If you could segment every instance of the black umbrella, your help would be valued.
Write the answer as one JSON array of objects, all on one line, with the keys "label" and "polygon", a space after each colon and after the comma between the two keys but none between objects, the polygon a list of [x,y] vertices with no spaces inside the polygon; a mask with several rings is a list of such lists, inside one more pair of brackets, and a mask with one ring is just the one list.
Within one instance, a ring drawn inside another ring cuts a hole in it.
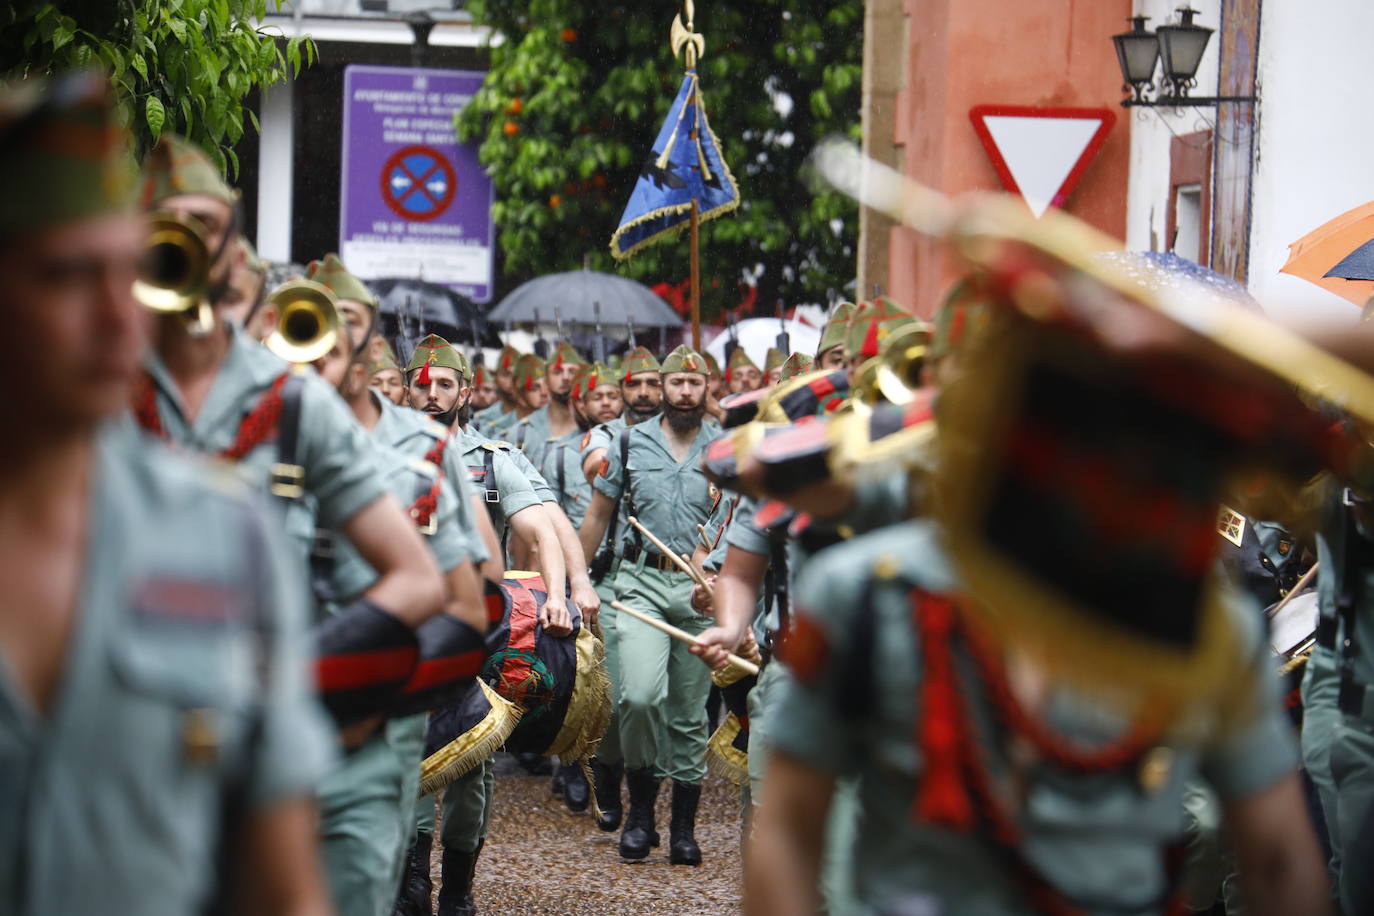
[{"label": "black umbrella", "polygon": [[492,322],[560,324],[607,328],[648,327],[677,328],[684,322],[671,307],[644,285],[624,277],[584,269],[543,276],[526,282],[510,293],[487,317]]},{"label": "black umbrella", "polygon": [[1327,272],[1324,276],[1351,280],[1374,281],[1374,239],[1364,243],[1352,251]]},{"label": "black umbrella", "polygon": [[410,278],[383,278],[367,283],[379,300],[379,320],[382,333],[396,346],[398,357],[403,360],[426,334],[435,333],[452,343],[499,348],[502,344],[494,329],[487,322],[479,306],[447,287]]}]

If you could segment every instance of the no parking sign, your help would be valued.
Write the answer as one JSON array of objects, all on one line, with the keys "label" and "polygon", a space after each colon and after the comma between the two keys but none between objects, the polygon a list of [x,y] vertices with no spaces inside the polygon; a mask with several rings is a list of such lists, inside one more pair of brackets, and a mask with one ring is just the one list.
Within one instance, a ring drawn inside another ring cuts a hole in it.
[{"label": "no parking sign", "polygon": [[480,86],[485,74],[477,72],[353,65],[346,68],[340,220],[340,254],[351,270],[365,279],[396,276],[420,278],[451,287],[479,303],[491,299],[493,234],[490,214],[493,186],[478,162],[476,149],[457,142],[452,121]]}]

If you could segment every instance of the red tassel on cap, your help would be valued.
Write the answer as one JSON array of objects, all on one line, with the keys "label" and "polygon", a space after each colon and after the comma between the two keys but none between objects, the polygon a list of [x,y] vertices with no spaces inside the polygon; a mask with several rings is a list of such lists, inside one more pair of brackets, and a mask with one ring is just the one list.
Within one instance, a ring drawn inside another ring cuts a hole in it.
[{"label": "red tassel on cap", "polygon": [[879,351],[878,338],[878,322],[874,321],[869,328],[860,351],[860,355],[864,357],[873,357],[877,356]]},{"label": "red tassel on cap", "polygon": [[416,380],[417,385],[421,387],[425,387],[430,385],[430,376],[429,365],[426,361],[422,366]]}]

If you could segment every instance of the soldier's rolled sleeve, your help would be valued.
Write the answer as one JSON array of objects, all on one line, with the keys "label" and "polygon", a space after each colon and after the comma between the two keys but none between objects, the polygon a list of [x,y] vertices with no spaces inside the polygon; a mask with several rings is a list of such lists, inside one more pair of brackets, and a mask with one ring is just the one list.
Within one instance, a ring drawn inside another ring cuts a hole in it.
[{"label": "soldier's rolled sleeve", "polygon": [[314,647],[307,628],[311,605],[306,589],[308,578],[293,552],[285,549],[272,528],[258,521],[249,533],[258,544],[260,574],[257,589],[260,613],[268,636],[262,641],[266,649],[266,694],[262,706],[260,734],[249,762],[248,803],[258,808],[293,797],[312,795],[334,760],[336,744],[335,734],[317,700],[313,680]]},{"label": "soldier's rolled sleeve", "polygon": [[593,478],[593,486],[599,492],[613,500],[619,500],[623,494],[624,480],[623,468],[620,460],[619,449],[609,449],[604,459],[603,471]]},{"label": "soldier's rolled sleeve", "polygon": [[579,456],[579,463],[584,463],[591,453],[599,449],[608,450],[613,437],[610,431],[603,425],[596,426],[588,433],[585,446],[580,449]]},{"label": "soldier's rolled sleeve", "polygon": [[854,570],[841,563],[827,563],[828,554],[809,564],[798,582],[797,594],[804,596],[805,605],[798,609],[794,645],[781,650],[789,671],[784,679],[776,712],[769,717],[771,741],[776,749],[811,766],[837,774],[855,770],[858,744],[852,712],[846,712],[844,672],[848,667],[844,656],[850,649],[846,635],[857,597],[862,593],[862,584]]},{"label": "soldier's rolled sleeve", "polygon": [[512,458],[512,453],[504,450],[498,450],[494,456],[493,467],[497,478],[496,482],[502,514],[508,519],[523,509],[536,505],[541,505],[543,501],[532,488],[527,477],[523,474]]},{"label": "soldier's rolled sleeve", "polygon": [[1293,730],[1282,707],[1280,679],[1275,671],[1267,643],[1260,632],[1258,612],[1245,607],[1246,622],[1254,625],[1247,641],[1250,647],[1247,684],[1234,695],[1230,718],[1217,732],[1218,739],[1201,759],[1201,772],[1224,802],[1234,802],[1263,792],[1297,769],[1299,757]]},{"label": "soldier's rolled sleeve", "polygon": [[556,495],[544,477],[529,459],[522,450],[512,450],[509,454],[512,461],[525,476],[530,486],[541,502],[556,502]]},{"label": "soldier's rolled sleeve", "polygon": [[336,530],[361,510],[386,493],[385,482],[374,461],[371,441],[334,390],[317,376],[310,374],[304,378],[299,433],[298,452],[305,470],[305,487],[318,502],[318,527]]},{"label": "soldier's rolled sleeve", "polygon": [[740,500],[726,529],[725,539],[728,545],[756,555],[765,556],[771,554],[771,545],[768,535],[755,522],[754,512],[756,507],[753,500],[746,498]]}]

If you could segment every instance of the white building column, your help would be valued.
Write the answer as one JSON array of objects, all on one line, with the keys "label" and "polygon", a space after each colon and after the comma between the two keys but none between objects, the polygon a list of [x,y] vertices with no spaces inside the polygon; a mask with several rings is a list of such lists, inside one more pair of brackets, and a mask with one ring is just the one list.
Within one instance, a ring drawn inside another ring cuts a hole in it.
[{"label": "white building column", "polygon": [[294,127],[293,85],[289,80],[263,90],[260,119],[259,178],[256,246],[261,257],[268,260],[286,262],[291,260]]}]

